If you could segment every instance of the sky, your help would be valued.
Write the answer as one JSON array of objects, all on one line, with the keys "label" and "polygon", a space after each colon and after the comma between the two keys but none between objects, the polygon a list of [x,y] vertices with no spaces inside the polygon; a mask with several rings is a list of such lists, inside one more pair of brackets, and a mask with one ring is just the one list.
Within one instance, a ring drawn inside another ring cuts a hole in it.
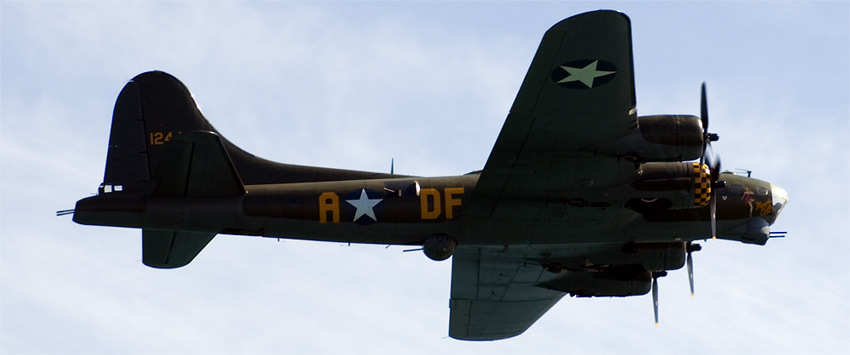
[{"label": "sky", "polygon": [[[845,224],[850,216],[850,2],[68,2],[4,1],[0,3],[0,353],[373,353],[757,353],[850,353],[850,237]],[[258,156],[285,163],[387,172],[393,159],[396,173],[426,176],[457,175],[482,168],[544,32],[561,19],[595,9],[616,9],[631,17],[638,114],[699,114],[699,83],[707,82],[711,129],[722,137],[714,145],[726,169],[744,169],[787,190],[791,201],[771,230],[789,233],[760,247],[728,241],[707,241],[695,258],[696,298],[689,298],[687,273],[681,269],[660,280],[660,327],[654,327],[651,297],[563,299],[522,336],[494,342],[465,342],[447,338],[451,261],[433,262],[420,253],[405,253],[398,247],[296,241],[222,235],[215,238],[188,267],[160,271],[141,264],[140,230],[78,225],[54,212],[73,208],[76,200],[95,194],[102,179],[113,105],[122,86],[135,75],[156,68],[183,80],[212,124],[231,141]]]}]

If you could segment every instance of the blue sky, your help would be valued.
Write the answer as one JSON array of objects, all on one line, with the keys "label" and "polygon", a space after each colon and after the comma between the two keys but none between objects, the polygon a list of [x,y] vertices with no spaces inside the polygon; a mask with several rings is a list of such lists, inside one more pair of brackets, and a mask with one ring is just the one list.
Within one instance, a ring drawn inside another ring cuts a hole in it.
[{"label": "blue sky", "polygon": [[[372,3],[230,2],[1,2],[0,7],[0,289],[0,352],[7,353],[718,353],[850,353],[850,246],[847,229],[850,168],[850,5],[846,2],[376,2]],[[387,172],[394,158],[396,173],[430,176],[455,175],[482,168],[544,31],[562,18],[601,8],[621,10],[632,18],[638,114],[699,113],[699,83],[708,82],[711,129],[722,137],[715,145],[726,169],[744,169],[789,191],[791,202],[773,229],[789,234],[762,247],[726,241],[708,241],[695,256],[696,299],[689,298],[686,271],[676,271],[660,281],[661,327],[653,327],[651,297],[583,299],[565,298],[521,337],[480,344],[447,339],[450,262],[434,263],[419,253],[401,253],[402,248],[218,236],[188,267],[159,271],[142,265],[139,230],[83,226],[53,214],[96,192],[102,177],[113,104],[123,84],[138,73],[158,68],[177,76],[189,87],[209,120],[229,139],[254,154],[280,162]]]}]

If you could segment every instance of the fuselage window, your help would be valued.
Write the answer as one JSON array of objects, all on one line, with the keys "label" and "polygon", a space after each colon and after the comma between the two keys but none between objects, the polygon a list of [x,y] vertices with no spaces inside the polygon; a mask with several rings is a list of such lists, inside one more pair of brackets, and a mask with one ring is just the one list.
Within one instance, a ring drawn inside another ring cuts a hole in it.
[{"label": "fuselage window", "polygon": [[764,187],[758,187],[757,190],[758,195],[767,195],[768,193],[768,189]]}]

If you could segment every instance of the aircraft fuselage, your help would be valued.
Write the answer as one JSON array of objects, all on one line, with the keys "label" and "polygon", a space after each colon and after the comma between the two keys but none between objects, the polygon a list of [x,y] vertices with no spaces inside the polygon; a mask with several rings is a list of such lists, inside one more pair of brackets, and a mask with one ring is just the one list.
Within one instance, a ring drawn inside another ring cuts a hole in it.
[{"label": "aircraft fuselage", "polygon": [[[516,202],[535,206],[536,218],[482,217],[468,214],[466,209],[473,194],[479,173],[471,173],[463,176],[427,178],[413,177],[327,182],[245,185],[245,195],[234,197],[193,199],[149,196],[113,191],[81,200],[75,210],[74,220],[82,224],[167,230],[176,230],[324,241],[408,245],[420,244],[429,234],[446,233],[465,245],[654,242],[679,242],[707,238],[708,207],[665,211],[644,215],[622,206],[627,200],[641,195],[627,184],[608,191],[611,198],[596,205],[576,206],[563,199]],[[718,238],[742,240],[749,230],[734,229],[760,217],[769,225],[776,219],[768,182],[723,173],[728,185],[719,192]]]}]

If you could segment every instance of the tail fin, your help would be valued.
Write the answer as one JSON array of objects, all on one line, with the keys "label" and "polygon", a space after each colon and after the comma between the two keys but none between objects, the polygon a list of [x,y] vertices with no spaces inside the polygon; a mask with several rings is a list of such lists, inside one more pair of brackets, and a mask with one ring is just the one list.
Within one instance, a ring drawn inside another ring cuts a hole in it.
[{"label": "tail fin", "polygon": [[114,108],[104,179],[98,195],[78,201],[73,221],[83,224],[138,227],[143,227],[143,260],[146,265],[159,268],[173,268],[189,264],[216,234],[209,231],[180,231],[145,228],[145,195],[175,198],[218,198],[238,196],[245,193],[245,185],[318,181],[386,178],[394,175],[280,164],[256,157],[242,150],[220,136],[199,110],[190,92],[179,80],[164,72],[154,71],[140,74],[127,83],[119,95]]},{"label": "tail fin", "polygon": [[187,88],[177,79],[164,72],[154,71],[140,74],[127,83],[119,95],[114,109],[103,185],[104,193],[115,189],[131,192],[146,193],[152,175],[156,171],[167,142],[180,133],[192,131],[215,131],[199,110]]},{"label": "tail fin", "polygon": [[104,180],[99,192],[125,191],[139,193],[147,193],[150,180],[156,173],[168,142],[180,133],[195,131],[211,131],[221,138],[221,142],[244,185],[319,181],[387,178],[396,176],[388,174],[299,166],[278,163],[259,158],[239,148],[220,135],[204,117],[186,86],[173,76],[160,71],[152,71],[140,74],[127,83],[119,95],[114,110]]}]

